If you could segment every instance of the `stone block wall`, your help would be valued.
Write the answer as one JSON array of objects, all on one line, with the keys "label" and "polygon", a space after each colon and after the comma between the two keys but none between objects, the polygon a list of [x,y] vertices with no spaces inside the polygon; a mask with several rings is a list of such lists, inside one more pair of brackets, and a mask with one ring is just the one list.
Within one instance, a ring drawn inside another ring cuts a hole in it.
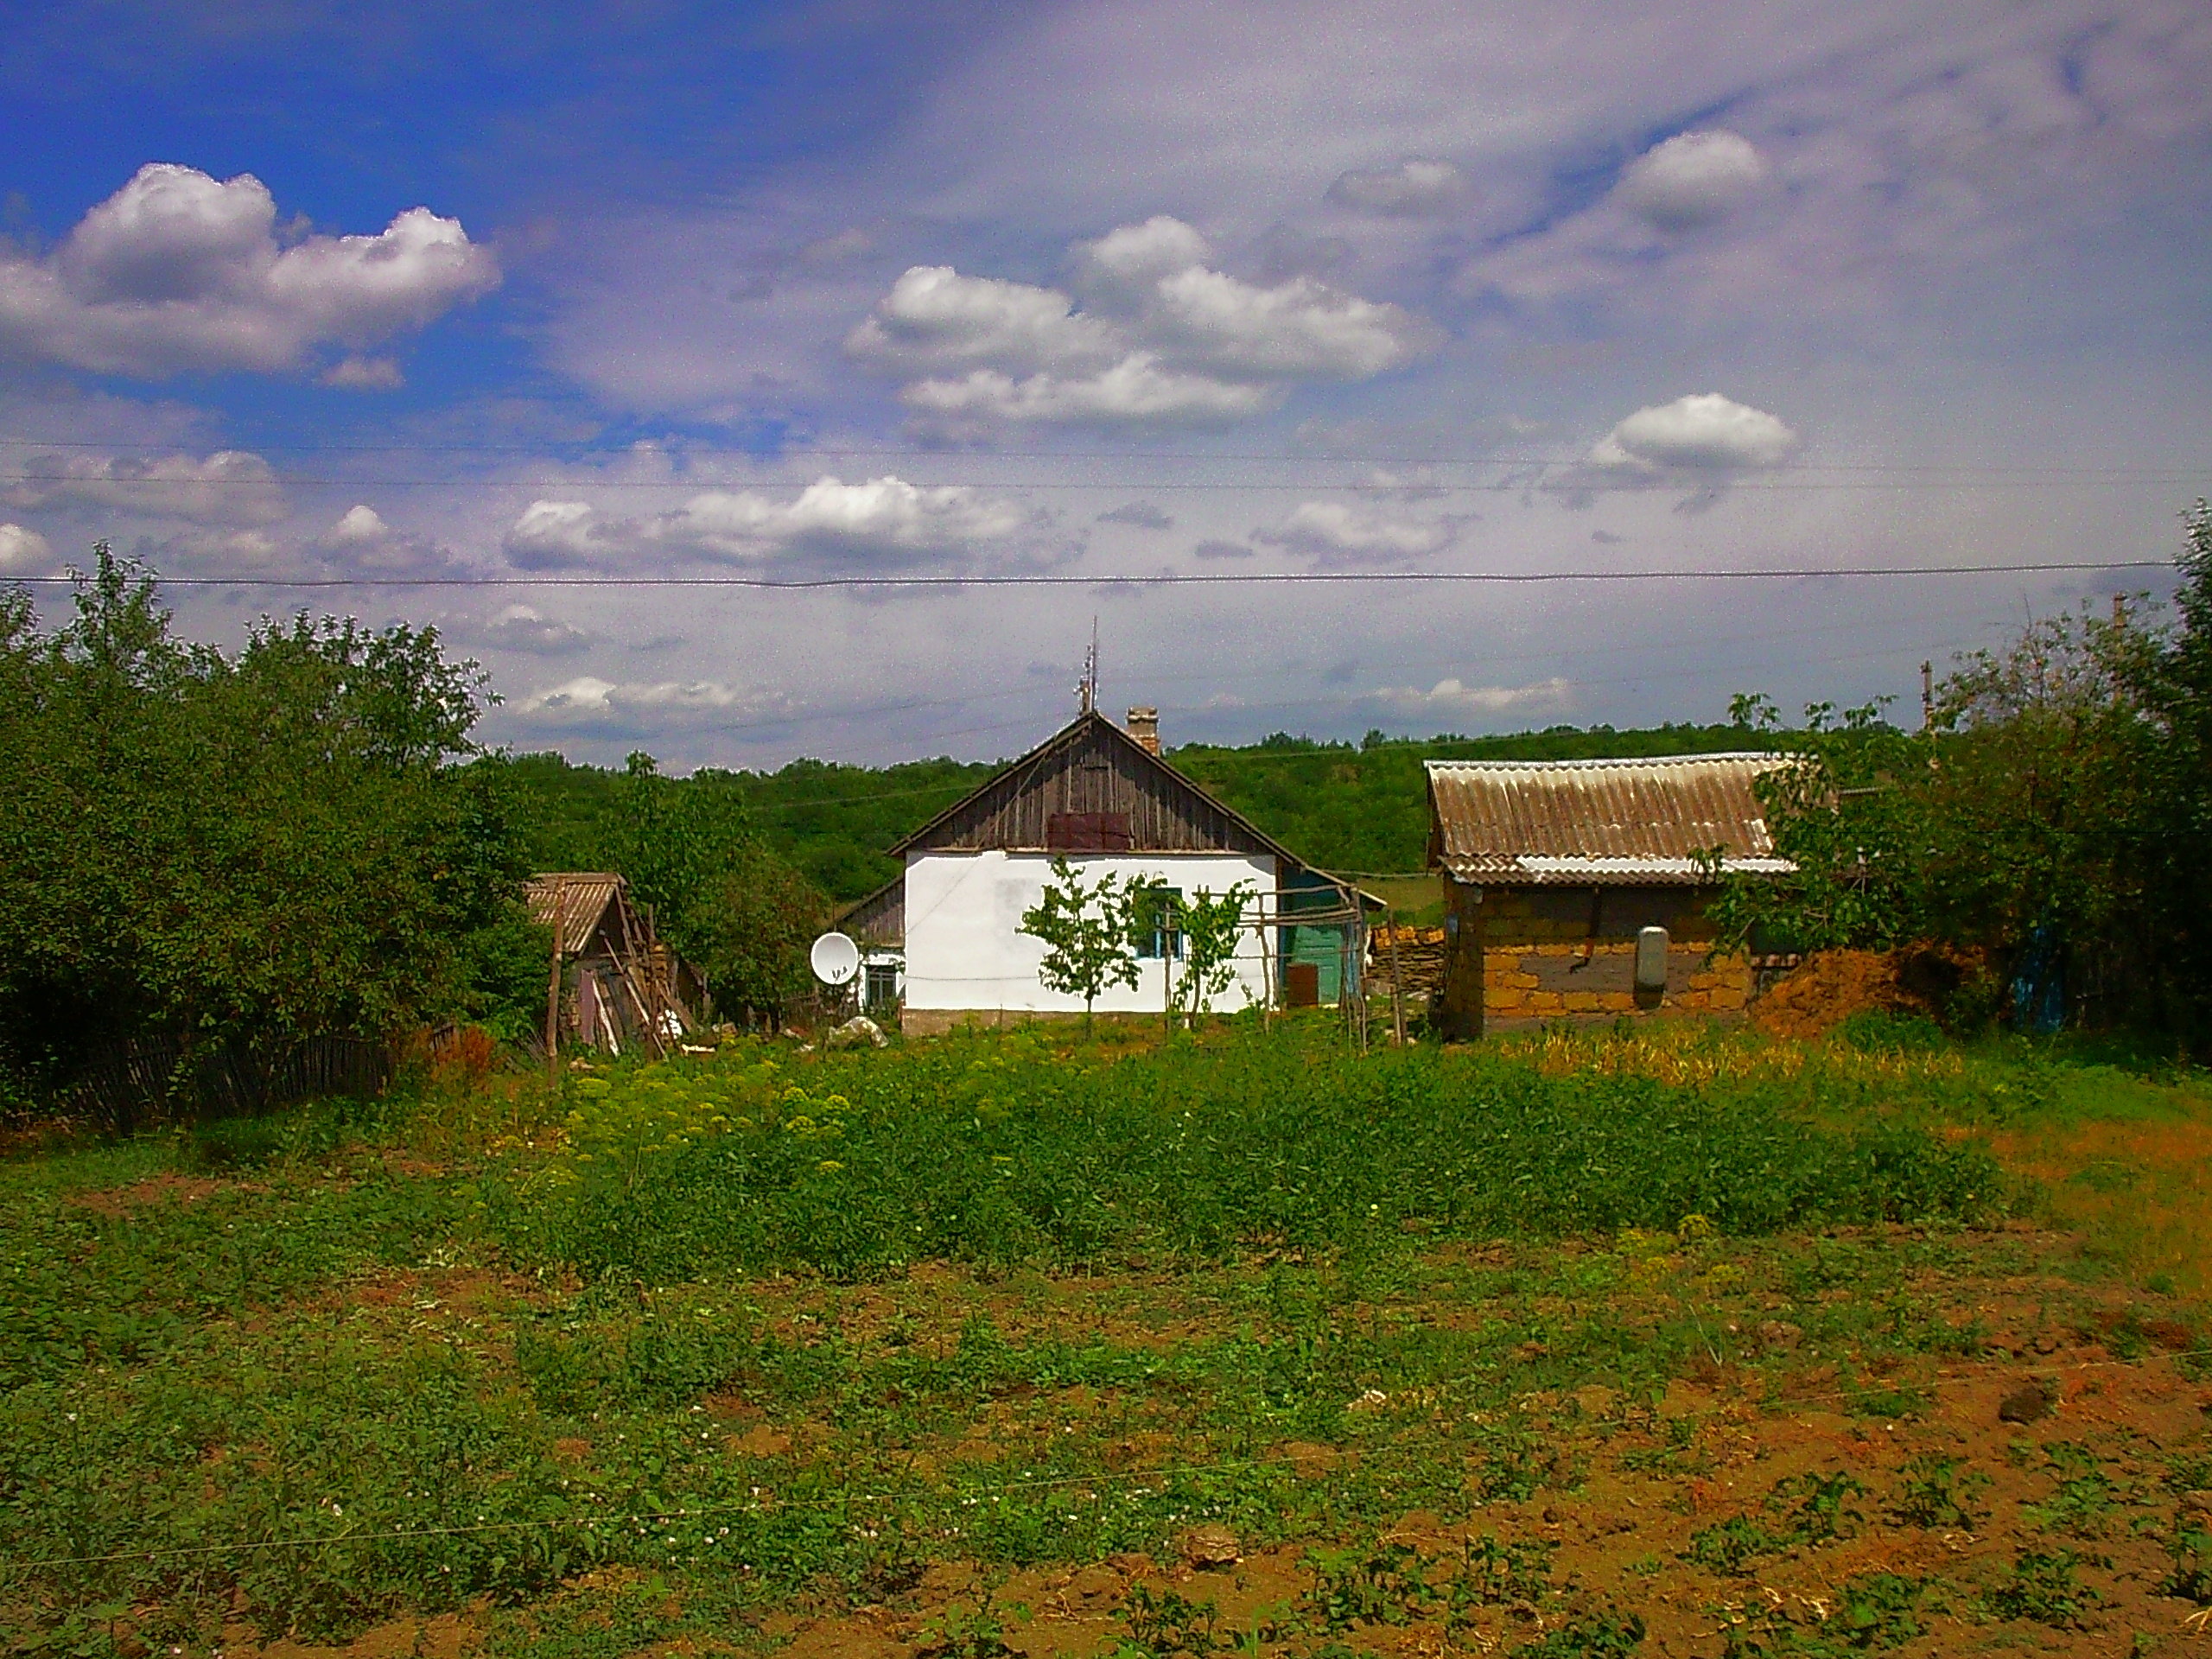
[{"label": "stone block wall", "polygon": [[1752,979],[1749,961],[1739,955],[1708,961],[1703,945],[1669,943],[1666,990],[1657,1001],[1637,996],[1633,985],[1635,946],[1632,941],[1499,943],[1486,938],[1484,954],[1484,1011],[1485,1021],[1669,1012],[1708,1015],[1739,1013],[1751,1000]]}]

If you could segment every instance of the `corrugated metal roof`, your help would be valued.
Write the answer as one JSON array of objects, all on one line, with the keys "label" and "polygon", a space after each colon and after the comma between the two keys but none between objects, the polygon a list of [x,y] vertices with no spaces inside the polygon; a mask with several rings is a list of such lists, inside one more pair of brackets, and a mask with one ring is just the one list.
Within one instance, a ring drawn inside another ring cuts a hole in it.
[{"label": "corrugated metal roof", "polygon": [[587,949],[606,909],[623,889],[624,880],[619,874],[602,872],[566,872],[537,874],[524,885],[525,898],[531,920],[540,925],[553,926],[557,904],[564,936],[560,945],[563,954],[580,954]]},{"label": "corrugated metal roof", "polygon": [[1795,866],[1774,855],[1773,842],[1751,785],[1755,778],[1789,761],[1771,753],[1724,753],[1670,758],[1559,761],[1429,761],[1427,768],[1433,821],[1431,861],[1459,880],[1478,885],[1695,885],[1706,880],[1696,856],[1716,847],[1726,849],[1725,870],[1781,874]]}]

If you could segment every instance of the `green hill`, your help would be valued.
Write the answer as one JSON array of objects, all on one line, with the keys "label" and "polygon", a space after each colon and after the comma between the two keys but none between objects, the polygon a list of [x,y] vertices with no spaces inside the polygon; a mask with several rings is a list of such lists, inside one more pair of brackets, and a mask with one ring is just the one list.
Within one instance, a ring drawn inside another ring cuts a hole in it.
[{"label": "green hill", "polygon": [[[1278,734],[1249,747],[1189,745],[1170,753],[1173,764],[1305,858],[1342,874],[1413,872],[1423,868],[1428,827],[1422,763],[1430,759],[1569,759],[1706,753],[1745,746],[1748,735],[1738,727],[1673,725],[1639,730],[1569,728],[1490,737],[1394,741],[1372,732],[1363,743],[1325,742]],[[741,789],[769,843],[836,899],[861,897],[896,875],[899,866],[882,850],[995,774],[1000,763],[960,762],[941,758],[875,768],[799,760],[773,772],[717,773]],[[617,771],[572,764],[550,753],[522,755],[512,763],[528,806],[533,864],[541,869],[602,867]]]}]

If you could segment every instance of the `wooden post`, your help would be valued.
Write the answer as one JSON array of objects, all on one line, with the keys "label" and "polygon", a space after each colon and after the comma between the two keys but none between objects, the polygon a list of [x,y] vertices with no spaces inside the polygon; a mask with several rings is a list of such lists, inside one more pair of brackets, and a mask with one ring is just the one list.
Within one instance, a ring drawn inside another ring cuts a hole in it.
[{"label": "wooden post", "polygon": [[1394,907],[1386,907],[1386,925],[1392,980],[1394,1039],[1396,1046],[1402,1047],[1406,1042],[1406,1029],[1397,930]]},{"label": "wooden post", "polygon": [[559,1010],[562,985],[563,944],[565,925],[566,881],[556,876],[554,885],[554,899],[550,976],[544,1033],[549,1087],[556,1090],[559,1084],[557,1053]]}]

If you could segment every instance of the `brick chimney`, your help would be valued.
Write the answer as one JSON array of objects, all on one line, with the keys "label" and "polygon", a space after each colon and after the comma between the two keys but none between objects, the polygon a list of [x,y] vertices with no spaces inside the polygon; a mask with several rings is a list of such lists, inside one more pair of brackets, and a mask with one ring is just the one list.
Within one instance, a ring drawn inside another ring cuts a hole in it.
[{"label": "brick chimney", "polygon": [[1141,747],[1153,755],[1160,755],[1161,749],[1158,732],[1158,715],[1156,707],[1130,707],[1127,714],[1126,728],[1129,735]]}]

